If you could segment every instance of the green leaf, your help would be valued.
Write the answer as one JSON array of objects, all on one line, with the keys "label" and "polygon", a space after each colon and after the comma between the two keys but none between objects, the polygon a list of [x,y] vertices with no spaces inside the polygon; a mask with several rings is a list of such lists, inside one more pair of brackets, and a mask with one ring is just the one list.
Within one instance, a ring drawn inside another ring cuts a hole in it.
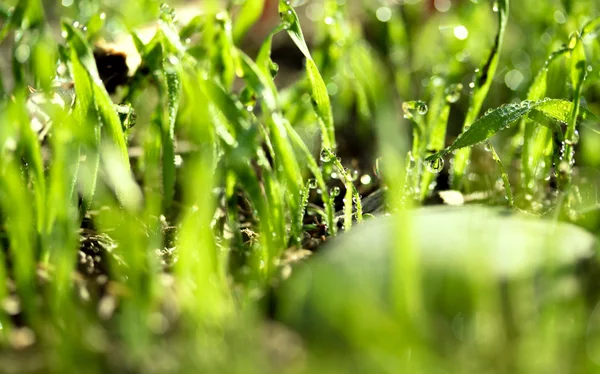
[{"label": "green leaf", "polygon": [[[542,184],[537,182],[541,179],[543,179],[546,173],[546,165],[551,165],[543,160],[548,158],[552,143],[551,133],[550,129],[543,127],[524,117],[520,126],[520,133],[515,138],[513,143],[515,151],[522,143],[522,155],[521,159],[522,179],[522,185],[525,191],[533,196],[538,186]],[[539,71],[528,91],[527,99],[533,101],[540,100],[547,96],[549,91],[548,82],[548,76],[549,70],[557,67],[556,62],[568,52],[568,48],[563,48],[550,54],[544,65]],[[565,109],[557,111],[559,115],[566,113]]]},{"label": "green leaf", "polygon": [[237,18],[233,26],[233,39],[236,45],[239,45],[243,40],[247,33],[251,28],[260,18],[263,13],[265,5],[265,0],[246,0],[243,5]]},{"label": "green leaf", "polygon": [[313,104],[318,118],[322,128],[323,144],[325,148],[336,149],[335,134],[332,110],[331,105],[326,86],[320,74],[316,65],[312,59],[307,59],[306,63],[307,73],[312,89]]},{"label": "green leaf", "polygon": [[165,207],[170,207],[175,193],[175,181],[176,177],[175,156],[175,126],[181,94],[181,68],[178,62],[174,64],[168,59],[163,62],[163,67],[162,71],[166,87],[166,100],[164,112],[167,118],[163,118],[162,123],[163,165],[163,182]]},{"label": "green leaf", "polygon": [[279,9],[283,27],[287,30],[288,34],[306,58],[306,66],[307,76],[310,82],[314,109],[318,117],[322,132],[322,138],[323,148],[327,148],[335,150],[336,146],[332,109],[326,86],[310,53],[302,32],[299,19],[295,11],[288,1],[280,0],[279,5]]},{"label": "green leaf", "polygon": [[[471,146],[481,143],[489,139],[499,131],[507,127],[513,122],[532,111],[534,111],[550,119],[561,122],[568,118],[569,114],[574,106],[573,103],[564,100],[552,99],[545,99],[534,102],[526,101],[516,104],[508,104],[490,111],[473,123],[473,125],[458,137],[452,145],[437,153],[428,157],[427,160],[431,161],[444,156],[452,151]],[[595,116],[588,111],[584,118],[594,118]]]},{"label": "green leaf", "polygon": [[249,58],[246,54],[241,51],[239,51],[242,70],[244,74],[244,78],[247,83],[256,93],[262,97],[267,108],[272,112],[277,110],[277,91],[273,80],[268,77],[263,70],[261,70],[257,64]]},{"label": "green leaf", "polygon": [[[488,57],[483,64],[478,70],[474,81],[473,92],[465,121],[463,125],[463,132],[470,127],[479,115],[482,106],[491,86],[498,65],[500,53],[502,46],[509,13],[510,0],[500,0],[494,2],[494,6],[497,7],[498,19],[498,31],[492,48]],[[465,149],[457,153],[454,160],[453,177],[452,183],[454,189],[460,189],[470,155],[470,149]]]},{"label": "green leaf", "polygon": [[[76,111],[80,134],[91,147],[88,151],[92,155],[89,160],[90,174],[87,179],[88,186],[84,193],[88,206],[93,198],[99,164],[98,152],[100,143],[105,134],[118,152],[119,158],[126,170],[130,170],[128,151],[120,120],[113,103],[100,78],[98,72],[92,52],[81,32],[66,21],[63,25],[63,29],[67,34],[66,38],[71,50],[70,58],[77,97]],[[121,193],[117,185],[117,195]]]},{"label": "green leaf", "polygon": [[291,5],[289,1],[283,0],[279,0],[279,10],[281,19],[283,26],[287,31],[290,37],[307,59],[313,60],[306,42],[300,25],[300,21],[296,12]]},{"label": "green leaf", "polygon": [[590,34],[595,34],[599,32],[600,32],[600,17],[599,17],[590,21],[584,26],[582,30],[581,35],[582,38],[587,35]]}]

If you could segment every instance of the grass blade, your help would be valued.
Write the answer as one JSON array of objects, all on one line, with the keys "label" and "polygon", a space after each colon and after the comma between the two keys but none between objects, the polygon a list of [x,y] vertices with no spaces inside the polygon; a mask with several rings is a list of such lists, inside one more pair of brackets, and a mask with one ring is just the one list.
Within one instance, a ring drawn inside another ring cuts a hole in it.
[{"label": "grass blade", "polygon": [[[491,86],[498,64],[500,52],[502,46],[509,13],[509,0],[500,0],[494,2],[494,7],[497,7],[498,17],[498,30],[494,44],[490,53],[483,65],[479,68],[474,81],[473,92],[468,110],[463,127],[463,131],[467,131],[479,115],[482,106]],[[453,188],[458,190],[462,187],[463,179],[471,151],[467,148],[460,151],[455,155],[454,162],[454,167],[452,173],[452,182]]]},{"label": "grass blade", "polygon": [[[450,152],[475,145],[484,142],[500,131],[508,127],[513,122],[527,114],[533,111],[545,117],[556,121],[565,122],[568,113],[572,113],[576,105],[565,100],[553,99],[544,99],[534,102],[526,101],[516,104],[508,104],[490,111],[482,117],[475,121],[472,126],[459,136],[452,145],[437,153],[428,157],[426,160],[433,161],[445,156]],[[585,112],[580,118],[591,118],[596,117],[590,112]],[[560,130],[558,127],[552,127],[556,131]]]},{"label": "grass blade", "polygon": [[583,85],[587,74],[587,67],[585,51],[580,35],[576,32],[571,37],[569,45],[570,52],[568,56],[568,60],[570,67],[570,78],[573,89],[573,104],[565,135],[564,153],[563,155],[566,167],[559,165],[559,178],[560,188],[564,191],[570,186],[572,175],[572,168],[575,162],[575,153],[574,146],[578,141],[578,135],[576,127],[580,109],[580,103]]},{"label": "grass blade", "polygon": [[[72,50],[72,60],[75,59],[83,66],[91,82],[93,94],[93,100],[97,110],[99,118],[102,124],[103,132],[106,132],[109,138],[119,152],[121,160],[128,169],[130,168],[127,148],[123,134],[122,126],[109,95],[100,78],[98,72],[92,52],[80,31],[65,21],[63,24],[63,28],[67,34],[67,39]],[[80,79],[85,78],[81,75]]]},{"label": "grass blade", "polygon": [[280,0],[279,5],[279,9],[283,27],[287,30],[288,34],[306,58],[306,68],[307,76],[311,86],[313,105],[321,126],[322,134],[322,147],[335,151],[336,147],[335,134],[331,104],[326,86],[310,53],[302,32],[299,19],[295,11],[288,1]]},{"label": "grass blade", "polygon": [[239,45],[243,40],[247,33],[251,28],[260,18],[264,10],[265,4],[265,0],[246,0],[243,5],[233,27],[233,39],[236,45]]}]

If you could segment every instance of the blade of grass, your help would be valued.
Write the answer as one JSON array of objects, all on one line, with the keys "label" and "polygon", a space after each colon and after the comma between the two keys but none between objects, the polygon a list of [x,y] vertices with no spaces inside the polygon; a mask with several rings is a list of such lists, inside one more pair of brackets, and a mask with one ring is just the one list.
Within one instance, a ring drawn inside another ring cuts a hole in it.
[{"label": "blade of grass", "polygon": [[335,133],[332,110],[330,101],[326,86],[310,53],[302,32],[299,19],[295,11],[288,1],[279,0],[279,10],[283,26],[290,37],[306,58],[306,68],[307,76],[311,86],[313,105],[321,126],[322,136],[322,148],[327,148],[335,151],[336,147]]},{"label": "blade of grass", "polygon": [[578,135],[576,127],[580,109],[580,103],[583,86],[587,73],[586,57],[583,43],[579,34],[576,32],[570,37],[568,60],[570,67],[570,79],[573,90],[573,104],[565,135],[564,149],[561,149],[561,159],[566,164],[566,168],[559,164],[559,181],[561,190],[564,191],[570,187],[572,176],[572,168],[575,162],[575,153],[574,146],[578,141]]},{"label": "blade of grass", "polygon": [[[491,86],[498,65],[500,53],[503,43],[504,35],[508,19],[510,3],[510,0],[500,0],[494,2],[495,11],[498,13],[498,30],[494,44],[487,59],[478,70],[473,85],[473,91],[468,111],[463,126],[463,132],[467,131],[475,121],[479,115],[482,106]],[[460,190],[462,186],[465,173],[469,158],[471,153],[469,147],[457,152],[454,159],[454,164],[451,177],[453,189]]]},{"label": "blade of grass", "polygon": [[235,21],[236,21],[233,26],[233,39],[236,45],[240,45],[247,33],[251,28],[260,18],[264,10],[265,4],[265,0],[246,0],[243,4],[238,16]]},{"label": "blade of grass", "polygon": [[68,21],[64,21],[62,25],[67,35],[67,40],[72,51],[71,60],[75,59],[83,66],[92,87],[93,95],[93,101],[97,109],[99,118],[102,124],[102,131],[106,133],[111,141],[116,147],[124,164],[129,170],[129,160],[128,153],[123,134],[122,126],[109,95],[100,79],[92,52],[80,31],[71,25]]},{"label": "blade of grass", "polygon": [[[546,98],[535,102],[525,101],[515,104],[507,104],[490,111],[482,117],[475,121],[471,127],[460,135],[452,145],[430,156],[425,159],[431,162],[442,157],[455,150],[475,145],[484,142],[498,132],[508,127],[513,122],[525,115],[531,112],[538,114],[550,119],[558,121],[563,121],[567,113],[572,113],[575,104],[569,102],[564,100]],[[562,138],[562,131],[557,125],[551,128],[560,134],[560,138]],[[580,118],[594,116],[590,113],[580,117]]]}]

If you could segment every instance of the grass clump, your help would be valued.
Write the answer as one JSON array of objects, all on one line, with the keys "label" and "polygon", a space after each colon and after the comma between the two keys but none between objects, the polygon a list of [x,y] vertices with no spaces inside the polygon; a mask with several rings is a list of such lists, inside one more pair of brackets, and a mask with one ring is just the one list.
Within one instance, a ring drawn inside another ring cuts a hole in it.
[{"label": "grass clump", "polygon": [[[118,3],[22,0],[0,5],[0,259],[0,365],[13,372],[334,372],[463,371],[526,372],[588,372],[598,364],[594,282],[598,277],[595,239],[599,232],[597,149],[600,139],[598,59],[600,54],[598,6],[591,0],[544,5],[537,2],[407,2],[397,5],[321,0],[297,5],[287,1],[255,0],[205,4],[191,17],[176,4],[160,5],[144,0]],[[421,208],[442,203],[449,205],[479,204],[487,207]],[[130,46],[124,55],[117,49],[123,39]],[[381,212],[392,213],[390,218],[372,218]],[[150,21],[150,34],[141,26]]]}]

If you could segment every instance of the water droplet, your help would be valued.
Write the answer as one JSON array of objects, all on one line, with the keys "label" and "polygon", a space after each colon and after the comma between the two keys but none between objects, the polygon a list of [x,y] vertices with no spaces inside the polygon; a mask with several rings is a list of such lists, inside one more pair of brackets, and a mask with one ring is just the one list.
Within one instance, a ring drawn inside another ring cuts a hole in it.
[{"label": "water droplet", "polygon": [[404,113],[404,118],[409,119],[414,118],[415,112],[420,115],[425,115],[428,110],[427,104],[422,101],[407,101],[402,103],[402,109]]},{"label": "water droplet", "polygon": [[444,162],[443,158],[439,157],[437,158],[436,158],[426,162],[426,166],[429,171],[433,173],[438,173],[442,170],[444,166]]},{"label": "water droplet", "polygon": [[317,180],[313,178],[312,178],[308,180],[308,187],[311,189],[316,189],[318,186]]},{"label": "water droplet", "polygon": [[499,8],[498,3],[497,1],[494,1],[492,8],[492,9],[494,12],[498,12]]},{"label": "water droplet", "polygon": [[344,172],[348,180],[349,181],[353,182],[357,180],[358,178],[358,171],[356,170],[352,170],[348,168],[344,168]]},{"label": "water droplet", "polygon": [[288,1],[285,5],[281,11],[280,14],[282,25],[285,29],[289,29],[295,22],[295,19],[293,11]]},{"label": "water droplet", "polygon": [[336,186],[332,188],[330,194],[332,197],[336,197],[339,196],[341,191],[339,187]]},{"label": "water droplet", "polygon": [[470,82],[469,85],[469,87],[473,89],[475,87],[475,83],[474,82]]},{"label": "water droplet", "polygon": [[333,156],[333,154],[329,148],[325,148],[321,151],[320,158],[322,162],[329,162],[332,160]]},{"label": "water droplet", "polygon": [[448,103],[455,103],[460,99],[463,87],[463,85],[459,83],[457,84],[452,84],[448,86],[445,90],[445,98]]},{"label": "water droplet", "polygon": [[492,151],[492,146],[490,142],[486,142],[484,147],[485,151],[490,152]]},{"label": "water droplet", "polygon": [[275,77],[278,73],[279,69],[279,65],[276,63],[271,61],[270,65],[269,66],[270,73],[272,77]]},{"label": "water droplet", "polygon": [[370,184],[372,179],[370,175],[366,174],[363,174],[360,179],[360,183],[364,185],[368,185]]}]

